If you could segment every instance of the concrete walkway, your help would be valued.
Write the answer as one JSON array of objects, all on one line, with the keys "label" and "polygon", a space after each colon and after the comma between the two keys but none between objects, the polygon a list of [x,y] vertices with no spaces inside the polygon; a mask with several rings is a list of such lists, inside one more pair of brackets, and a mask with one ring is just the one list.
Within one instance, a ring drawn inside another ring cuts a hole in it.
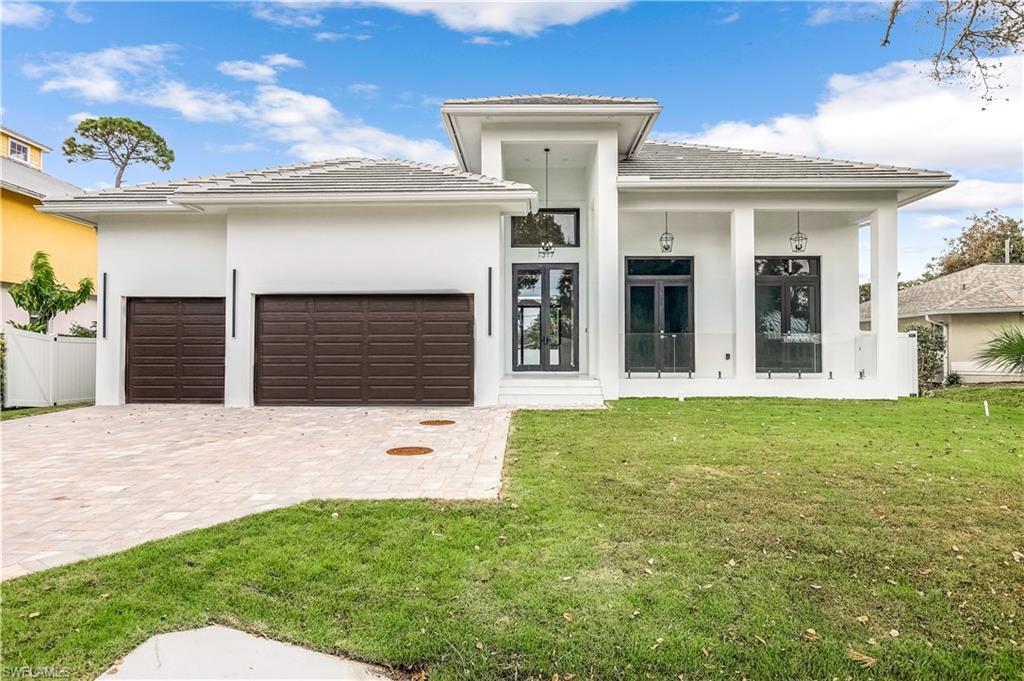
[{"label": "concrete walkway", "polygon": [[[2,425],[2,472],[3,522],[2,575],[4,579],[73,561],[115,552],[146,541],[315,498],[381,499],[386,498],[493,498],[498,495],[510,414],[508,408],[265,408],[237,409],[192,405],[90,407],[8,421]],[[389,456],[386,449],[404,446],[432,447],[434,453],[418,456]],[[423,426],[420,420],[449,418],[457,423],[445,426]]]},{"label": "concrete walkway", "polygon": [[374,681],[394,679],[382,669],[279,642],[259,638],[243,632],[220,626],[210,626],[206,628],[153,636],[102,675],[98,679],[173,679],[188,680],[211,679],[268,679],[297,680],[326,679],[352,681]]}]

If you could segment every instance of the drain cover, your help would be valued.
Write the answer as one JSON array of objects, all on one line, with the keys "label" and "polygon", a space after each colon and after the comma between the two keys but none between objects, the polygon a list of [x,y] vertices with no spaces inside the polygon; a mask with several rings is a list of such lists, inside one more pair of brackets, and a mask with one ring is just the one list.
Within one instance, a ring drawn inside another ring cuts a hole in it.
[{"label": "drain cover", "polygon": [[456,424],[454,420],[444,419],[430,419],[428,420],[420,421],[419,424],[425,426],[444,426]]},{"label": "drain cover", "polygon": [[428,454],[433,452],[433,449],[427,447],[415,446],[407,446],[388,449],[387,454],[394,456],[412,456]]}]

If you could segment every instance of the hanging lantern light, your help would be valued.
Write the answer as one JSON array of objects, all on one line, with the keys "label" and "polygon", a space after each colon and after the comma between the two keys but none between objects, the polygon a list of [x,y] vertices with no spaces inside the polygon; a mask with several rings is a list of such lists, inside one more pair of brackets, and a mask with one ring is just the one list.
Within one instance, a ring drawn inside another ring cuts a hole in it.
[{"label": "hanging lantern light", "polygon": [[668,211],[665,214],[665,228],[663,234],[660,236],[659,241],[662,252],[668,253],[672,251],[674,243],[674,236],[668,229]]},{"label": "hanging lantern light", "polygon": [[[549,235],[546,237],[542,236],[538,251],[538,257],[543,258],[551,258],[554,254],[554,244]],[[544,148],[545,158],[545,180],[544,207],[548,209],[549,193],[549,160],[550,148]],[[542,220],[538,222],[543,226],[546,222]]]},{"label": "hanging lantern light", "polygon": [[789,237],[792,252],[797,253],[803,253],[806,249],[808,239],[807,235],[801,232],[800,225],[800,214],[797,210],[796,218],[797,231]]}]

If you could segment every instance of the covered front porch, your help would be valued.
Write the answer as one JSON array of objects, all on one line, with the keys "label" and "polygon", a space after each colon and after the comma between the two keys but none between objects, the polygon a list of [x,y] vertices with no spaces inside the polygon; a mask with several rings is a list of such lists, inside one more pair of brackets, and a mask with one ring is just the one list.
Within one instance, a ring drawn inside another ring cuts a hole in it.
[{"label": "covered front porch", "polygon": [[[754,194],[624,191],[619,198],[619,359],[618,392],[620,396],[767,396],[855,398],[894,398],[901,394],[898,367],[900,353],[907,351],[897,333],[896,302],[896,197],[882,194],[774,193]],[[860,331],[858,286],[861,271],[869,271],[872,288],[872,332]]]}]

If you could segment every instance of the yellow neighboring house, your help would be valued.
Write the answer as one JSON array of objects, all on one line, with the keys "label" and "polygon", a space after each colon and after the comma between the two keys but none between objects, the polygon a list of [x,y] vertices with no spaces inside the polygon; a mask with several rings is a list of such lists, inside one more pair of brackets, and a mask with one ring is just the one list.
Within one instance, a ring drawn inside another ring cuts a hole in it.
[{"label": "yellow neighboring house", "polygon": [[[2,289],[0,308],[3,326],[8,327],[8,319],[21,323],[28,321],[27,313],[15,307],[9,293],[10,285],[29,277],[32,255],[39,250],[48,253],[58,280],[74,289],[81,278],[87,276],[97,279],[97,245],[96,232],[93,226],[35,211],[42,198],[80,193],[81,189],[42,171],[44,153],[51,152],[50,148],[26,136],[0,126],[0,251],[0,282]],[[92,299],[69,313],[58,315],[51,325],[51,332],[62,333],[68,331],[74,322],[86,327],[97,321],[96,300]]]}]

